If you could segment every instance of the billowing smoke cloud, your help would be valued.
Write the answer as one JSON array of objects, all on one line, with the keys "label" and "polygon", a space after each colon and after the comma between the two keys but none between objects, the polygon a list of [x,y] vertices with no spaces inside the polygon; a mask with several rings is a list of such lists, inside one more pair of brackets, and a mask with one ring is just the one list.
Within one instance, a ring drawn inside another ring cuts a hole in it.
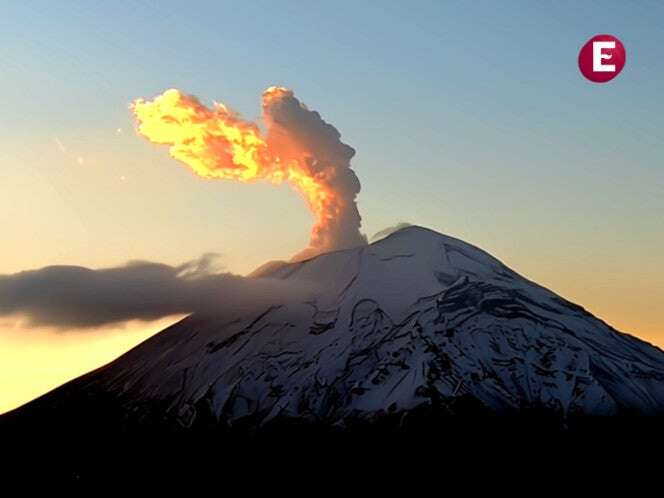
[{"label": "billowing smoke cloud", "polygon": [[350,166],[350,161],[356,151],[341,141],[339,132],[316,112],[308,109],[287,88],[271,87],[263,93],[263,116],[267,130],[264,138],[257,125],[243,120],[221,103],[216,103],[212,110],[193,97],[172,88],[151,101],[137,100],[131,106],[137,120],[139,133],[154,143],[169,145],[170,155],[186,164],[197,174],[204,177],[248,182],[258,180],[266,180],[275,183],[288,182],[302,194],[315,217],[309,246],[293,259],[302,259],[324,252],[367,244],[366,238],[360,231],[361,220],[356,203],[356,197],[360,190],[360,182]]},{"label": "billowing smoke cloud", "polygon": [[350,165],[351,158],[355,155],[355,150],[342,142],[340,134],[336,128],[323,120],[318,112],[310,110],[294,97],[293,92],[287,89],[272,87],[263,94],[263,113],[267,128],[267,141],[268,150],[282,161],[305,165],[309,175],[325,185],[328,190],[335,193],[336,201],[324,214],[326,222],[313,226],[310,246],[297,255],[293,259],[302,259],[315,255],[320,252],[354,247],[367,244],[366,237],[360,233],[361,219],[355,199],[361,188],[359,180]]},{"label": "billowing smoke cloud", "polygon": [[316,290],[314,284],[290,282],[276,279],[243,277],[230,274],[216,273],[215,256],[208,254],[197,260],[176,266],[141,261],[131,262],[123,266],[95,270],[77,266],[54,266],[8,275],[0,275],[0,315],[17,315],[27,317],[29,325],[68,328],[96,327],[129,320],[151,320],[171,315],[197,312],[215,314],[249,311],[289,299],[304,299]]}]

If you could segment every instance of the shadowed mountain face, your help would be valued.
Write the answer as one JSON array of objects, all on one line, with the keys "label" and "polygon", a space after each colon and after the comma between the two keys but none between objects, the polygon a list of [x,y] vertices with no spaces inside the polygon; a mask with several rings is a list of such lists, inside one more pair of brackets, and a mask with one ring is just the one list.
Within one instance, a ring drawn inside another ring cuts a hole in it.
[{"label": "shadowed mountain face", "polygon": [[190,316],[148,340],[110,364],[69,383],[5,417],[25,424],[90,424],[116,431],[161,429],[180,432],[202,429],[229,432],[295,424],[344,432],[375,426],[443,428],[460,417],[537,414],[565,423],[584,415],[664,414],[664,352],[627,334],[619,333],[578,306],[525,279],[483,251],[464,242],[418,227],[408,227],[368,246],[326,254],[300,263],[267,265],[256,273],[290,281],[315,282],[318,290],[302,303],[275,296],[273,304],[244,315]]}]

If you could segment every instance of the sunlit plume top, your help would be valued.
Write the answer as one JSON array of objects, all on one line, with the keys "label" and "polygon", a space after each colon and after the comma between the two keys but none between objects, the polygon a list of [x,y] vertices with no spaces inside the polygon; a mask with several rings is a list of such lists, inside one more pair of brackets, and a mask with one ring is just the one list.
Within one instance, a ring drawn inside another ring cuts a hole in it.
[{"label": "sunlit plume top", "polygon": [[266,131],[263,135],[256,124],[244,120],[222,103],[215,102],[212,108],[205,107],[196,97],[184,94],[176,89],[169,89],[151,101],[138,99],[130,106],[136,118],[138,133],[154,143],[168,145],[171,156],[186,164],[200,177],[242,181],[266,180],[275,183],[289,182],[303,195],[315,219],[308,247],[293,258],[302,259],[324,252],[366,244],[366,237],[359,232],[361,221],[355,200],[361,184],[350,167],[350,160],[356,151],[341,141],[339,131],[323,120],[317,112],[310,110],[296,99],[292,91],[282,87],[270,87],[263,93],[262,108]]}]

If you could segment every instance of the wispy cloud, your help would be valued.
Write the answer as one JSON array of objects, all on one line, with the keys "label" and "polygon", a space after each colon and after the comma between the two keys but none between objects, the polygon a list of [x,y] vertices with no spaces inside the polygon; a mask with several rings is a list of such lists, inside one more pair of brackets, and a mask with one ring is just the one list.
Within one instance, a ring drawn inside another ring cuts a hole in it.
[{"label": "wispy cloud", "polygon": [[413,224],[406,222],[401,222],[391,226],[387,227],[375,233],[371,238],[372,241],[376,241],[380,239],[384,238],[393,233],[404,228],[411,226]]},{"label": "wispy cloud", "polygon": [[54,142],[56,146],[60,152],[65,153],[67,152],[67,150],[63,143],[61,142],[59,138],[55,137],[54,140]]}]

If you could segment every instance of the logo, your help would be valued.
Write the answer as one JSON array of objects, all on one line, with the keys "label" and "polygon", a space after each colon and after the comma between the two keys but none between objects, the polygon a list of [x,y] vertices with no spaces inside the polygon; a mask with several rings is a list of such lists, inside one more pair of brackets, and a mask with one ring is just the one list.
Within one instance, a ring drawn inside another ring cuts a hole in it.
[{"label": "logo", "polygon": [[589,80],[596,83],[603,83],[613,80],[622,70],[626,61],[626,51],[621,41],[614,36],[606,34],[601,34],[593,37],[581,48],[578,58],[578,63],[581,73]]}]

